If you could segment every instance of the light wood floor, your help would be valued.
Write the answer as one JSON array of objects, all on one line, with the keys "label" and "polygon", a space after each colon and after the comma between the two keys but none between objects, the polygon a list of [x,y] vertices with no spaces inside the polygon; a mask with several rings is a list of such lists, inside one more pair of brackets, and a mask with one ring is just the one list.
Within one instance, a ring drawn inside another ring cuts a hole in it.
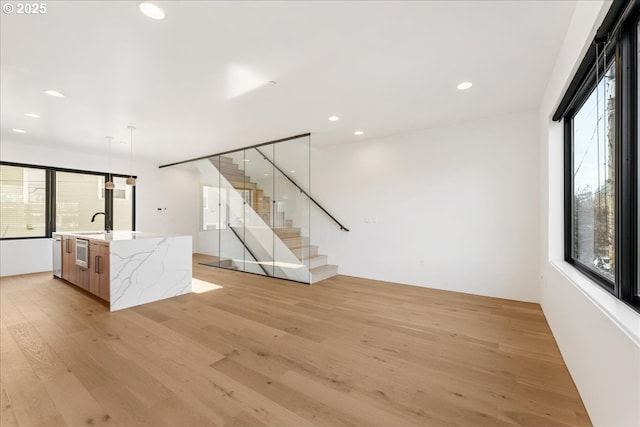
[{"label": "light wood floor", "polygon": [[506,426],[523,425],[540,426],[591,425],[586,412],[538,305],[385,283],[342,276],[309,286],[193,264],[195,277],[222,287],[112,313],[100,301],[48,274],[15,276],[1,280],[0,426],[234,426]]}]

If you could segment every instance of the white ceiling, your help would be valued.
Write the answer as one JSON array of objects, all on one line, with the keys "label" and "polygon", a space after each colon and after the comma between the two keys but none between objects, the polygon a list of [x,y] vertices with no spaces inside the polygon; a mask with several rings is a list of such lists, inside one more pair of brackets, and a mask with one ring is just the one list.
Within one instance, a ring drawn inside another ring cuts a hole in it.
[{"label": "white ceiling", "polygon": [[[141,15],[135,1],[48,1],[44,16],[1,14],[1,139],[81,151],[106,152],[106,135],[115,136],[114,149],[128,154],[128,124],[134,125],[134,155],[161,164],[209,154],[311,131],[313,144],[341,143],[534,108],[538,105],[575,7],[575,1],[473,1],[393,1],[259,2],[173,1],[157,2],[166,10],[166,19],[158,22]],[[47,88],[61,91],[66,97],[61,100],[42,94]],[[457,83],[469,80],[475,85],[465,92],[456,90]],[[25,117],[26,112],[41,114],[41,119]],[[338,123],[326,120],[332,114],[340,116]],[[12,128],[26,129],[27,134],[15,134]],[[356,129],[364,130],[364,136],[353,136]]]}]

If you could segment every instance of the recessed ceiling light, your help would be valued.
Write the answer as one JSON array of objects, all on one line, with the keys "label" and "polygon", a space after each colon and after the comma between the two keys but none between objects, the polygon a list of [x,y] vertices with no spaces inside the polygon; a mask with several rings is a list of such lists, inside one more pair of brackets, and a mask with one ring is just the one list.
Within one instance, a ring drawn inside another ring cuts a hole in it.
[{"label": "recessed ceiling light", "polygon": [[295,170],[291,170],[290,173],[294,174],[295,172]]},{"label": "recessed ceiling light", "polygon": [[13,130],[12,128],[13,132],[24,134],[27,132],[25,130],[21,129],[14,128]]},{"label": "recessed ceiling light", "polygon": [[338,121],[339,119],[339,117],[334,115],[332,116],[331,116],[327,119],[330,121]]},{"label": "recessed ceiling light", "polygon": [[243,159],[244,162],[248,162],[251,160],[249,159]]},{"label": "recessed ceiling light", "polygon": [[155,20],[161,20],[165,18],[165,14],[164,10],[155,4],[151,2],[143,2],[139,4],[139,8],[142,13],[148,17]]},{"label": "recessed ceiling light", "polygon": [[59,92],[52,90],[45,90],[44,93],[51,96],[60,98],[64,98],[64,95]]},{"label": "recessed ceiling light", "polygon": [[265,178],[266,176],[270,176],[269,175],[268,173],[264,173]]},{"label": "recessed ceiling light", "polygon": [[361,130],[358,130],[354,132],[354,134],[360,136],[358,135],[362,135],[365,133]]},{"label": "recessed ceiling light", "polygon": [[40,118],[41,116],[37,114],[33,113],[25,113],[25,116],[33,118]]},{"label": "recessed ceiling light", "polygon": [[459,90],[465,90],[471,88],[473,84],[470,82],[463,82],[459,84],[458,83],[457,88]]}]

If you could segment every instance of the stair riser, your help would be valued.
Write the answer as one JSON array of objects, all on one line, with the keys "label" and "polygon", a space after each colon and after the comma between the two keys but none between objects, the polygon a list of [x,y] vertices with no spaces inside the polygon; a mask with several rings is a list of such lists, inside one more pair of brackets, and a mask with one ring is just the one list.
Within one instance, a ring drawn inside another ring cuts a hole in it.
[{"label": "stair riser", "polygon": [[319,267],[327,264],[329,258],[325,255],[319,255],[311,258],[307,261],[309,261],[309,267],[310,269]]},{"label": "stair riser", "polygon": [[292,238],[280,239],[290,248],[298,248],[307,246],[311,243],[310,242],[308,237],[298,237],[294,238]]},{"label": "stair riser", "polygon": [[337,275],[338,273],[338,267],[336,266],[330,266],[330,268],[323,269],[323,271],[316,273],[312,271],[311,274],[311,284],[313,284]]},{"label": "stair riser", "polygon": [[275,228],[274,231],[281,239],[283,239],[299,237],[300,235],[301,230],[298,228]]},{"label": "stair riser", "polygon": [[257,188],[257,184],[249,182],[237,181],[228,180],[232,187],[239,190],[247,189],[254,190]]},{"label": "stair riser", "polygon": [[291,250],[300,260],[305,259],[305,260],[309,258],[314,257],[318,255],[318,247],[316,246],[306,246],[308,247],[296,248]]}]

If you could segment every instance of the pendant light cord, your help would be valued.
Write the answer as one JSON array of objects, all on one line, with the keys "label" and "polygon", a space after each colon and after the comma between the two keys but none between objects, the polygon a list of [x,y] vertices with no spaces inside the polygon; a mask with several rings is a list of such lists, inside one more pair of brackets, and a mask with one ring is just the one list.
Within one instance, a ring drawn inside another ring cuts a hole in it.
[{"label": "pendant light cord", "polygon": [[127,126],[130,130],[130,176],[127,180],[127,185],[135,186],[136,184],[136,180],[133,176],[133,132],[135,129],[135,127],[131,125]]},{"label": "pendant light cord", "polygon": [[133,177],[132,172],[132,159],[133,141],[133,126],[129,126],[130,130],[130,176]]},{"label": "pendant light cord", "polygon": [[109,177],[108,181],[110,182],[112,181],[111,164],[111,147],[112,137],[108,136],[107,135],[108,145],[108,163],[109,173]]}]

